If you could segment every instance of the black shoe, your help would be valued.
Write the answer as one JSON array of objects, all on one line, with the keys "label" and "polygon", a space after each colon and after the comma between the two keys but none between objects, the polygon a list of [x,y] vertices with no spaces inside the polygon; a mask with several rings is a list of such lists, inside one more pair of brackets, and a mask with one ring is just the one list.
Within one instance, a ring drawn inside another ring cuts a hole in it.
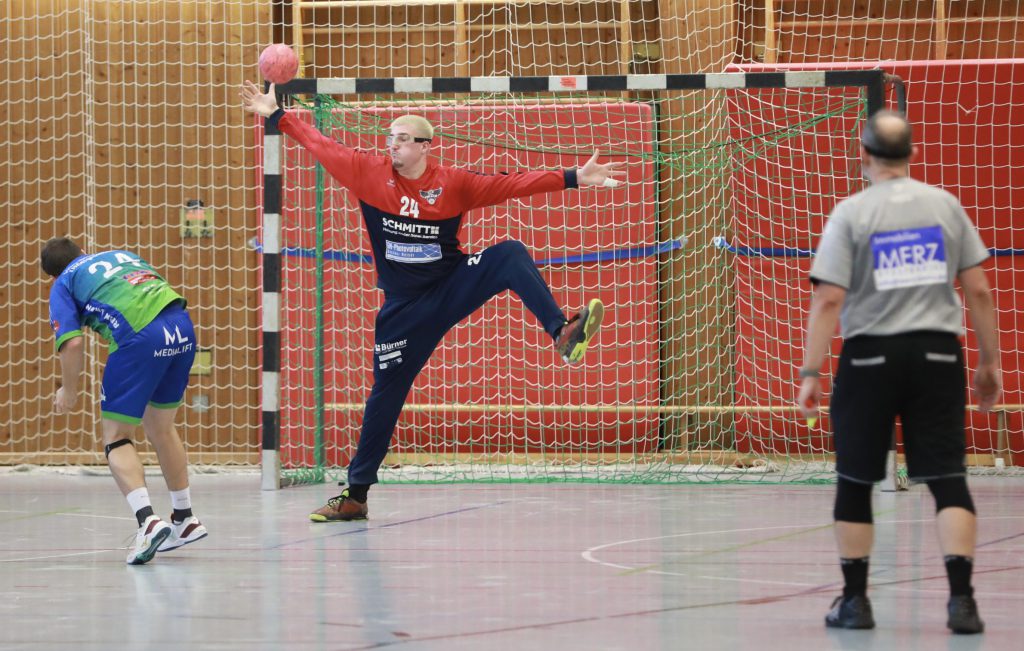
[{"label": "black shoe", "polygon": [[825,617],[826,626],[832,628],[857,629],[871,629],[875,627],[870,600],[864,595],[857,595],[848,597],[840,596],[833,601],[831,610]]},{"label": "black shoe", "polygon": [[959,595],[950,597],[947,605],[948,613],[947,627],[957,634],[976,634],[984,631],[984,624],[979,616],[976,602],[973,597],[965,595]]}]

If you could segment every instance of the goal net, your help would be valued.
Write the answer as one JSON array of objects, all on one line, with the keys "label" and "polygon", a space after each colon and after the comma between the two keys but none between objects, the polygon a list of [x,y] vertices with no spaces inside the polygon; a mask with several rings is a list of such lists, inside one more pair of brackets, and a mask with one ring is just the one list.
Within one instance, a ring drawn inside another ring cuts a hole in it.
[{"label": "goal net", "polygon": [[[598,296],[607,307],[605,326],[581,366],[568,368],[555,353],[549,339],[515,295],[503,293],[449,333],[413,386],[385,462],[384,481],[478,480],[753,481],[813,481],[827,478],[830,466],[827,420],[809,430],[789,404],[806,310],[808,254],[834,201],[862,186],[856,161],[859,126],[870,100],[880,103],[881,71],[790,73],[512,79],[506,86],[550,87],[560,92],[473,92],[497,80],[384,80],[365,86],[399,92],[404,87],[459,87],[464,93],[358,92],[352,81],[304,80],[290,86],[295,92],[342,88],[349,94],[313,94],[293,105],[302,117],[345,146],[381,151],[391,119],[408,112],[425,115],[437,128],[433,152],[441,163],[486,173],[574,167],[598,149],[606,159],[626,162],[626,183],[616,189],[582,189],[515,200],[467,214],[460,239],[469,254],[504,240],[523,241],[568,315]],[[289,138],[272,136],[280,157],[267,186],[279,186],[280,214],[280,461],[286,481],[338,479],[354,452],[371,381],[374,317],[381,300],[356,198],[329,179],[306,151]]]},{"label": "goal net", "polygon": [[[1019,1],[780,0],[743,2],[602,0],[368,0],[73,2],[4,2],[0,17],[6,127],[0,148],[0,464],[103,465],[98,402],[105,347],[90,334],[83,394],[71,417],[54,417],[51,398],[60,374],[47,321],[47,284],[36,261],[43,241],[68,234],[89,250],[128,248],[154,264],[189,301],[202,353],[176,424],[193,463],[259,465],[263,403],[260,258],[250,243],[260,239],[260,137],[238,103],[238,85],[258,78],[257,57],[267,43],[288,42],[301,55],[301,76],[320,79],[719,73],[738,63],[748,71],[879,67],[907,80],[908,110],[923,152],[911,173],[956,193],[996,255],[987,268],[995,288],[1006,392],[998,414],[968,416],[969,468],[978,473],[1019,467],[1024,449],[1018,318],[1024,274],[1016,211],[1022,190],[1024,70]],[[789,160],[849,160],[850,133],[833,116],[812,127],[830,133],[813,147],[785,130],[831,112],[832,96],[856,91],[765,90],[598,93],[592,89],[560,98],[577,106],[549,113],[525,108],[550,105],[553,96],[531,92],[336,95],[323,127],[339,140],[376,147],[385,111],[445,104],[443,161],[484,171],[578,164],[594,138],[641,180],[621,190],[571,192],[470,214],[464,236],[470,250],[507,236],[525,241],[568,310],[588,292],[614,291],[616,323],[633,323],[625,332],[605,331],[589,363],[644,379],[626,394],[603,383],[592,366],[570,372],[560,369],[515,300],[505,315],[481,313],[488,327],[513,318],[521,331],[502,340],[484,327],[473,359],[456,357],[463,329],[451,334],[409,402],[432,407],[406,413],[398,437],[424,436],[395,450],[395,458],[466,460],[466,455],[509,455],[498,430],[520,451],[513,468],[530,467],[540,453],[549,469],[563,462],[565,448],[579,450],[570,472],[657,451],[683,450],[684,464],[709,469],[706,449],[726,468],[725,450],[747,463],[741,441],[776,442],[826,464],[827,437],[803,430],[791,412],[754,411],[788,403],[795,383],[783,361],[798,338],[792,315],[769,314],[807,304],[800,249],[817,226],[800,216],[836,178],[856,184],[857,172],[790,172]],[[369,375],[369,352],[352,342],[345,361],[325,348],[322,427],[307,397],[282,405],[281,440],[263,442],[291,468],[343,468],[352,446]],[[450,393],[479,360],[517,366],[526,379],[498,392],[503,411],[480,412],[481,396]],[[325,179],[325,251],[365,254],[346,196]],[[325,258],[324,300],[345,296],[362,310],[374,301],[367,264]],[[316,169],[295,150],[284,153],[289,179],[306,170],[289,201],[314,220]],[[578,412],[568,429],[549,428],[543,405],[567,405],[571,399],[606,411]],[[284,327],[314,310],[315,288],[303,298],[292,292],[282,312]],[[651,344],[613,338],[639,334],[643,300],[655,300]],[[438,449],[449,422],[471,431],[472,448]],[[338,305],[324,312],[324,346],[339,346],[338,325]],[[587,228],[586,240],[557,239],[562,229],[576,237],[585,211],[608,226]],[[301,263],[315,281],[316,260],[284,257],[291,284]],[[294,247],[316,250],[314,221],[308,221]],[[340,376],[329,368],[352,368],[345,394],[327,395]],[[584,262],[574,256],[609,250],[634,257]],[[619,274],[641,280],[642,297],[617,286]],[[453,118],[456,107],[483,104],[497,107]],[[313,360],[316,342],[284,343]],[[541,447],[532,426],[563,438]],[[550,125],[586,114],[588,120],[554,132]],[[136,440],[147,464],[156,457],[141,435]],[[315,376],[296,385],[315,394]],[[635,413],[608,411],[633,401]],[[696,411],[745,406],[746,412]],[[188,211],[189,200],[203,201],[202,211]],[[968,367],[977,350],[968,335]],[[569,396],[583,385],[599,393]],[[768,212],[784,221],[767,226]],[[521,403],[535,411],[509,411]]]}]

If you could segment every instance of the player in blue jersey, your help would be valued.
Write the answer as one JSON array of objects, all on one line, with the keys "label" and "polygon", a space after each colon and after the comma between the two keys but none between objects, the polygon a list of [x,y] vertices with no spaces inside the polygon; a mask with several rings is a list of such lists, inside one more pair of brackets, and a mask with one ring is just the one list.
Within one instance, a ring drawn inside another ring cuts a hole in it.
[{"label": "player in blue jersey", "polygon": [[292,138],[313,155],[335,180],[358,198],[378,275],[377,286],[384,291],[384,302],[375,320],[374,384],[366,404],[358,446],[348,470],[349,487],[309,516],[315,522],[359,520],[367,518],[367,494],[387,453],[396,423],[412,384],[445,334],[493,297],[507,290],[514,292],[552,338],[556,352],[568,363],[579,363],[600,327],[605,309],[596,297],[568,321],[523,243],[509,240],[471,254],[463,251],[458,237],[466,211],[498,204],[508,199],[575,188],[581,185],[615,187],[625,172],[616,168],[623,163],[599,163],[597,153],[580,168],[492,175],[439,165],[430,155],[434,131],[428,120],[411,114],[397,118],[391,125],[386,156],[349,148],[322,134],[294,114],[279,109],[272,86],[266,94],[248,81],[240,93],[246,110],[267,118],[267,123]]},{"label": "player in blue jersey", "polygon": [[[84,364],[83,328],[90,328],[110,343],[110,352],[104,372],[101,393],[101,423],[105,452],[111,472],[137,519],[139,529],[126,561],[134,565],[150,562],[157,551],[169,551],[207,536],[207,530],[192,513],[185,451],[173,423],[186,387],[196,348],[193,325],[185,308],[186,302],[150,265],[134,254],[122,250],[87,255],[69,238],[54,238],[45,244],[41,253],[41,268],[54,279],[50,293],[49,314],[61,365],[62,382],[53,402],[56,413],[65,415],[75,408],[79,395]],[[156,453],[171,496],[173,512],[169,524],[154,514],[145,482],[143,468],[130,437],[140,422]]]}]

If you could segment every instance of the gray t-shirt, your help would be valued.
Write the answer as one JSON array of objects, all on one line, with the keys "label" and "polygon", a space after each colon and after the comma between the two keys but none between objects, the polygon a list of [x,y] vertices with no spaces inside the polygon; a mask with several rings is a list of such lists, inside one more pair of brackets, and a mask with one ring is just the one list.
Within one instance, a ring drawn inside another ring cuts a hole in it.
[{"label": "gray t-shirt", "polygon": [[848,290],[841,314],[841,334],[846,339],[859,335],[889,335],[921,330],[940,331],[963,335],[963,315],[961,302],[953,284],[958,272],[982,263],[988,256],[986,247],[957,199],[948,192],[908,178],[900,178],[877,183],[837,204],[829,218],[819,244],[810,274],[812,279],[837,285]]}]

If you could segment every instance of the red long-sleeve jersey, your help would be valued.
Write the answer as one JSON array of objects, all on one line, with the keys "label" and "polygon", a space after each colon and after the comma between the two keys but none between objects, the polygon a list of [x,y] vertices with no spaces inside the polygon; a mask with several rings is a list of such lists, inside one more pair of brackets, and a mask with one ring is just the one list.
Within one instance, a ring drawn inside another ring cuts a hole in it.
[{"label": "red long-sleeve jersey", "polygon": [[577,187],[576,170],[526,172],[510,174],[488,175],[440,165],[430,160],[422,177],[414,180],[404,178],[394,170],[390,156],[371,154],[342,145],[291,113],[279,110],[268,119],[268,124],[276,123],[279,130],[294,139],[314,156],[333,178],[358,198],[372,250],[378,277],[377,285],[389,295],[417,295],[450,273],[465,256],[458,238],[464,213],[471,209],[498,204],[511,198]]}]

